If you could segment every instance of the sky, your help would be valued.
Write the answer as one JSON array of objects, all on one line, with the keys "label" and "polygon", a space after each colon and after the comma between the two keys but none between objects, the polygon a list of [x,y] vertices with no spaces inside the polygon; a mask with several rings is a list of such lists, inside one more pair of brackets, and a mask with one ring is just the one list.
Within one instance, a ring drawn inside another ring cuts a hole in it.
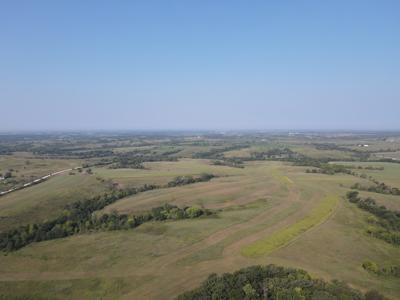
[{"label": "sky", "polygon": [[324,130],[400,130],[400,1],[375,0],[347,1],[206,1],[138,1],[82,1],[64,0],[36,1],[0,0],[0,131],[27,130],[189,130],[193,129]]}]

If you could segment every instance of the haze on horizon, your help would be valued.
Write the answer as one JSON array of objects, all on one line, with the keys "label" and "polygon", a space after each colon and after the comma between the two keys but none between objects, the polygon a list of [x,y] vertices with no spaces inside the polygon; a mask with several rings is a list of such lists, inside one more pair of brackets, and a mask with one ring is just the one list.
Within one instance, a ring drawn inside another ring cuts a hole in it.
[{"label": "haze on horizon", "polygon": [[178,1],[1,1],[0,6],[0,131],[23,130],[166,129],[313,129],[400,130],[400,1],[261,1],[204,1],[198,2]]}]

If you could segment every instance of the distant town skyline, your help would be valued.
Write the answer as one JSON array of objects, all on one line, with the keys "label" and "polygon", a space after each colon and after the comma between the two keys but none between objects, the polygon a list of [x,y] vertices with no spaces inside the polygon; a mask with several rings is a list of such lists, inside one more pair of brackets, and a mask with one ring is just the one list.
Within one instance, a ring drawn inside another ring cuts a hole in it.
[{"label": "distant town skyline", "polygon": [[400,1],[303,1],[299,2],[283,1],[203,1],[199,2],[179,1],[1,1],[0,6],[0,131],[69,130],[340,130],[400,130]]}]

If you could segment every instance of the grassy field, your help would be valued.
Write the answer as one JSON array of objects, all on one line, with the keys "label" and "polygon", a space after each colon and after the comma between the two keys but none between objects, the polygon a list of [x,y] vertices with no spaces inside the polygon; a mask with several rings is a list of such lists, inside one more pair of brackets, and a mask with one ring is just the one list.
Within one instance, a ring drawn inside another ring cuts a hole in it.
[{"label": "grassy field", "polygon": [[55,176],[44,182],[25,189],[19,190],[6,195],[0,198],[0,232],[14,227],[20,225],[39,222],[57,217],[63,209],[68,203],[89,198],[95,195],[103,193],[106,189],[106,184],[96,179],[94,175],[81,174],[76,171],[76,175],[71,175],[65,174]]},{"label": "grassy field", "polygon": [[378,167],[383,167],[385,170],[369,170],[365,169],[359,170],[355,170],[356,172],[361,174],[363,173],[374,178],[380,182],[383,182],[388,185],[395,187],[400,188],[400,164],[395,163],[373,162],[339,162],[339,164],[348,165],[367,167],[369,166]]},{"label": "grassy field", "polygon": [[392,152],[387,152],[375,153],[374,156],[378,158],[387,158],[391,159],[400,160],[400,151],[394,151]]},{"label": "grassy field", "polygon": [[[386,265],[400,264],[400,249],[365,234],[366,221],[368,214],[349,203],[343,198],[349,186],[361,179],[348,175],[326,175],[305,173],[305,167],[295,167],[279,162],[247,162],[244,169],[209,165],[207,160],[185,160],[177,162],[146,163],[145,170],[95,168],[93,177],[61,176],[57,180],[70,180],[100,177],[111,179],[124,185],[139,185],[143,183],[165,183],[175,176],[208,172],[221,176],[206,182],[172,188],[158,189],[122,199],[104,209],[105,213],[114,210],[121,212],[138,213],[167,202],[181,206],[194,204],[217,210],[217,215],[198,219],[147,223],[133,230],[83,234],[61,239],[37,243],[0,257],[0,295],[10,296],[34,295],[51,299],[170,299],[183,291],[195,287],[211,273],[230,272],[248,265],[275,263],[287,266],[304,268],[314,275],[329,279],[335,278],[345,280],[353,286],[363,290],[375,288],[394,299],[400,298],[400,280],[396,279],[371,275],[361,268],[361,263],[367,259]],[[385,178],[395,180],[392,169],[388,167],[383,172]],[[55,178],[36,187],[41,189],[45,184],[55,184]],[[251,249],[250,254],[254,253],[263,255],[248,255],[244,249]]]},{"label": "grassy field", "polygon": [[14,169],[13,174],[17,177],[24,177],[28,179],[32,177],[35,178],[46,175],[52,172],[75,167],[82,165],[82,160],[74,159],[56,159],[44,158],[36,157],[28,153],[18,153],[11,156],[7,155],[0,155],[0,172],[3,172],[9,169]]},{"label": "grassy field", "polygon": [[7,182],[11,180],[0,181],[0,191],[6,190],[19,183],[25,183],[49,174],[58,171],[81,166],[83,161],[76,159],[55,159],[39,158],[27,153],[18,153],[12,156],[6,155],[0,155],[0,173],[4,174],[7,170],[12,170],[12,181],[8,185]]},{"label": "grassy field", "polygon": [[99,177],[112,180],[126,186],[140,186],[144,184],[153,184],[162,185],[167,183],[178,176],[189,175],[197,176],[203,173],[211,173],[217,176],[223,176],[235,174],[239,174],[241,170],[230,167],[212,166],[208,160],[180,159],[182,160],[169,162],[148,162],[144,164],[145,168],[143,169],[110,169],[105,167],[103,168],[94,168],[93,171]]},{"label": "grassy field", "polygon": [[[400,248],[366,235],[369,214],[343,199],[353,183],[371,184],[367,179],[342,174],[330,175],[306,173],[307,167],[296,167],[286,162],[259,161],[243,162],[244,168],[212,165],[213,157],[206,159],[192,159],[193,155],[215,149],[230,149],[236,145],[247,145],[250,139],[238,137],[228,140],[220,136],[203,138],[195,136],[182,138],[142,137],[135,140],[106,138],[100,143],[93,140],[64,143],[74,149],[102,149],[101,143],[117,155],[128,155],[132,150],[149,154],[177,156],[180,161],[144,162],[144,169],[111,169],[107,167],[92,167],[93,175],[78,172],[74,175],[62,174],[37,185],[0,197],[0,232],[25,224],[47,220],[58,216],[66,204],[102,193],[114,182],[120,187],[141,186],[145,184],[164,185],[178,176],[211,173],[218,176],[209,181],[175,187],[152,190],[118,200],[95,214],[113,212],[139,214],[165,203],[175,204],[181,207],[196,205],[211,209],[216,213],[212,216],[175,221],[149,222],[131,230],[93,232],[28,245],[20,250],[0,256],[0,298],[29,297],[36,299],[171,299],[184,291],[195,287],[211,273],[231,272],[249,265],[274,263],[286,266],[303,268],[313,275],[327,279],[340,279],[363,291],[374,288],[393,299],[400,299],[400,280],[394,277],[373,275],[364,270],[361,265],[367,259],[383,266],[400,265]],[[250,157],[252,153],[287,147],[294,151],[315,159],[345,160],[354,157],[354,152],[343,150],[322,150],[316,148],[316,144],[332,143],[322,136],[288,136],[258,138],[247,147],[223,152],[224,157]],[[23,180],[45,175],[54,171],[82,165],[83,159],[51,159],[21,152],[0,157],[0,171],[12,169],[15,180]],[[342,162],[356,166],[383,166],[384,170],[353,169],[358,173],[363,173],[391,186],[400,188],[400,163]],[[344,136],[333,138],[336,145],[359,151],[398,150],[398,141],[369,138],[355,140]],[[380,204],[394,210],[400,210],[400,197],[360,191],[362,197],[372,196]],[[371,156],[384,155],[393,152],[382,152]],[[358,147],[366,143],[370,147]],[[53,149],[49,140],[49,150]]]},{"label": "grassy field", "polygon": [[260,240],[243,248],[241,253],[246,256],[253,257],[270,254],[272,252],[282,247],[295,240],[299,235],[316,226],[326,220],[335,209],[338,202],[338,197],[334,196],[330,196],[323,199],[321,203],[312,210],[309,215],[300,221],[271,235],[265,239]]},{"label": "grassy field", "polygon": [[333,159],[337,160],[344,159],[350,159],[354,156],[353,155],[350,151],[328,150],[324,150],[316,149],[313,145],[309,145],[305,144],[306,145],[296,145],[292,147],[292,150],[312,158],[319,159]]}]

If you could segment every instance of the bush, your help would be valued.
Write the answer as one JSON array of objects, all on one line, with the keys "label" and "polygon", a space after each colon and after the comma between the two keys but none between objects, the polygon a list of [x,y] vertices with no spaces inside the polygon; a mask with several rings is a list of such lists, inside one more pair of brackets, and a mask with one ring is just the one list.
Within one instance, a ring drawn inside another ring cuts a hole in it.
[{"label": "bush", "polygon": [[370,290],[372,291],[368,291],[365,295],[365,299],[368,300],[386,300],[387,298],[375,290]]},{"label": "bush", "polygon": [[378,274],[379,272],[379,268],[377,264],[371,261],[365,261],[362,265],[362,267],[366,270],[375,274]]},{"label": "bush", "polygon": [[369,261],[365,261],[362,265],[363,268],[369,272],[373,273],[377,275],[383,275],[387,276],[400,277],[400,266],[395,266],[397,265],[386,267],[379,267],[376,263]]},{"label": "bush", "polygon": [[199,207],[194,206],[186,208],[185,213],[189,218],[195,218],[201,216],[203,214],[203,210]]}]

